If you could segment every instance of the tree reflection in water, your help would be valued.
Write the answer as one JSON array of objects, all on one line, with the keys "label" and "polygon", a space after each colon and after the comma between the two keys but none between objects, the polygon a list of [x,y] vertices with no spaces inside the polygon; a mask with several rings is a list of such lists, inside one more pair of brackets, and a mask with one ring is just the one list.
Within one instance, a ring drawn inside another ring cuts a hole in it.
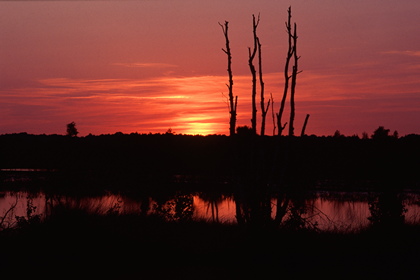
[{"label": "tree reflection in water", "polygon": [[194,211],[194,200],[192,194],[187,194],[180,192],[173,196],[165,197],[160,197],[155,200],[154,206],[154,210],[155,214],[163,216],[166,220],[171,221],[188,221],[192,220]]},{"label": "tree reflection in water", "polygon": [[[344,231],[354,231],[370,225],[374,227],[380,227],[384,226],[393,227],[407,223],[420,224],[420,195],[416,193],[382,192],[373,193],[337,192],[317,192],[302,194],[279,192],[273,195],[264,194],[256,192],[245,192],[231,193],[211,192],[199,193],[178,191],[164,194],[129,194],[125,195],[109,194],[92,197],[74,197],[62,195],[48,195],[40,193],[35,196],[31,196],[31,209],[35,209],[33,215],[47,216],[64,209],[76,209],[90,213],[105,215],[110,214],[124,214],[155,215],[170,221],[203,221],[217,223],[233,223],[243,225],[259,227],[281,227],[300,230],[309,229]],[[24,192],[6,192],[0,198],[0,212],[3,227],[15,223],[15,216],[25,216],[27,209],[28,194]]]},{"label": "tree reflection in water", "polygon": [[405,213],[407,212],[407,208],[404,205],[401,196],[397,191],[393,190],[388,190],[378,194],[370,196],[368,204],[369,204],[370,215],[368,218],[374,227],[398,227],[403,225],[405,220]]}]

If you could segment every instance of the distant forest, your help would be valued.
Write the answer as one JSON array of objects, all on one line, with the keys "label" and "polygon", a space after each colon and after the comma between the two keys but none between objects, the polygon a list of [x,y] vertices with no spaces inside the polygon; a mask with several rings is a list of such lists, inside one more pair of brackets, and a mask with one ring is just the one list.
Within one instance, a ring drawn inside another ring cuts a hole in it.
[{"label": "distant forest", "polygon": [[88,136],[82,137],[58,135],[33,135],[24,133],[0,135],[0,169],[33,168],[49,170],[60,177],[60,182],[80,183],[109,186],[137,186],[139,182],[149,184],[172,183],[203,183],[216,187],[242,184],[298,187],[303,188],[324,187],[345,185],[352,186],[373,185],[382,187],[415,188],[420,186],[420,135],[413,134],[402,137],[387,135],[381,127],[371,137],[360,138],[356,136],[347,137],[337,133],[332,136],[305,136],[301,137],[275,136],[259,136],[243,133],[232,136],[218,135],[198,136],[173,134],[169,131],[164,134],[129,134],[117,133],[110,135]]}]

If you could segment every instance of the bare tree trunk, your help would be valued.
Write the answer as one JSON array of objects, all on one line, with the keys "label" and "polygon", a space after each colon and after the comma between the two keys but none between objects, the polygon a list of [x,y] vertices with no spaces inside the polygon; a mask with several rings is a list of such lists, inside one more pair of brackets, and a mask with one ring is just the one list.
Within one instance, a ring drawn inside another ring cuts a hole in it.
[{"label": "bare tree trunk", "polygon": [[310,114],[307,114],[305,119],[304,124],[302,128],[301,135],[301,137],[305,135],[305,132],[308,120],[310,116]]},{"label": "bare tree trunk", "polygon": [[256,125],[257,127],[257,116],[256,95],[256,72],[255,67],[253,64],[253,60],[255,57],[257,50],[257,42],[258,38],[256,34],[256,30],[259,23],[259,17],[258,15],[258,20],[256,22],[255,15],[252,15],[253,19],[253,36],[254,44],[252,52],[250,47],[248,48],[249,54],[249,58],[248,62],[250,69],[252,77],[252,110],[251,127],[253,134],[256,134],[257,130]]},{"label": "bare tree trunk", "polygon": [[261,115],[262,118],[261,123],[261,131],[260,135],[262,136],[266,135],[265,134],[266,117],[270,104],[271,100],[269,98],[269,100],[266,106],[265,107],[264,90],[265,89],[264,84],[262,72],[262,55],[261,44],[259,38],[257,37],[258,52],[259,70],[260,89],[261,93],[260,95]]},{"label": "bare tree trunk", "polygon": [[294,64],[292,72],[291,91],[290,101],[291,109],[290,113],[289,130],[289,136],[294,136],[294,129],[295,107],[295,92],[297,76],[298,72],[298,59],[301,58],[297,56],[297,27],[295,22],[294,27],[294,32],[292,37],[293,39],[293,50]]},{"label": "bare tree trunk", "polygon": [[273,128],[273,132],[272,133],[274,137],[276,130],[275,112],[274,114],[274,99],[272,93],[270,93],[271,106],[272,118]]},{"label": "bare tree trunk", "polygon": [[288,19],[286,23],[286,28],[288,35],[288,48],[286,57],[286,61],[284,69],[284,79],[285,79],[283,95],[280,106],[279,112],[277,115],[277,123],[278,135],[281,136],[284,129],[287,123],[283,125],[282,122],[282,116],[284,111],[289,85],[289,81],[291,77],[289,74],[289,66],[293,53],[292,41],[291,26],[291,7],[289,7],[288,10]]},{"label": "bare tree trunk", "polygon": [[229,92],[229,115],[230,113],[229,130],[230,136],[231,136],[235,135],[237,110],[237,102],[238,96],[233,97],[233,77],[231,65],[232,63],[232,59],[230,47],[230,44],[228,36],[228,21],[225,21],[224,25],[223,25],[219,23],[219,24],[222,28],[225,37],[226,43],[226,49],[221,48],[226,54],[228,58],[228,67],[227,69],[229,77],[229,84],[226,84],[228,88]]}]

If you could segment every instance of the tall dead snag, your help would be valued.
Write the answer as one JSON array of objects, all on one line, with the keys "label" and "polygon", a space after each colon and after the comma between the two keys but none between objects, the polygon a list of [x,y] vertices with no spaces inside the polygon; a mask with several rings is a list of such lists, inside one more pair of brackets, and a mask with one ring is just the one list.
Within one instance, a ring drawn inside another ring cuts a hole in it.
[{"label": "tall dead snag", "polygon": [[294,136],[294,129],[295,107],[295,92],[297,76],[300,72],[298,70],[298,61],[300,57],[297,54],[297,27],[295,22],[294,25],[294,30],[292,38],[293,38],[293,51],[294,64],[292,70],[292,74],[290,102],[291,108],[290,112],[289,131],[289,136]]},{"label": "tall dead snag", "polygon": [[274,99],[272,93],[270,93],[271,109],[272,115],[273,131],[273,136],[275,135],[276,129],[275,113],[274,112]]},{"label": "tall dead snag", "polygon": [[261,44],[259,38],[257,37],[258,56],[259,66],[259,72],[260,90],[261,94],[260,95],[261,117],[262,118],[261,123],[261,131],[260,135],[263,136],[265,135],[265,129],[266,117],[270,104],[271,99],[270,98],[266,106],[265,104],[264,93],[264,84],[262,72],[262,55]]},{"label": "tall dead snag", "polygon": [[253,64],[253,60],[255,57],[257,50],[257,42],[258,38],[256,34],[256,30],[260,20],[259,15],[257,20],[256,20],[254,15],[252,15],[253,19],[253,38],[254,44],[252,52],[250,47],[248,47],[249,54],[249,58],[248,62],[250,69],[252,77],[252,114],[251,123],[252,127],[251,127],[253,134],[256,134],[257,116],[256,95],[257,94],[256,89],[256,72],[255,67]]},{"label": "tall dead snag", "polygon": [[228,67],[227,69],[229,77],[229,84],[225,84],[228,88],[229,92],[229,115],[230,113],[229,130],[230,136],[231,136],[235,135],[237,110],[237,102],[238,96],[233,97],[233,77],[231,65],[232,63],[232,59],[230,47],[230,44],[228,36],[228,21],[225,21],[224,25],[223,25],[219,23],[221,27],[225,37],[226,45],[226,49],[222,48],[223,52],[225,52],[228,58]]},{"label": "tall dead snag", "polygon": [[301,136],[302,138],[305,134],[305,132],[308,120],[310,116],[310,114],[307,114],[303,125],[301,133]]},{"label": "tall dead snag", "polygon": [[279,112],[277,114],[277,123],[278,135],[281,136],[284,129],[287,124],[286,122],[283,126],[282,121],[282,116],[284,111],[289,85],[289,81],[291,77],[289,74],[289,67],[290,61],[293,55],[293,51],[294,49],[292,45],[291,21],[291,7],[289,7],[288,10],[288,19],[286,23],[286,31],[288,35],[288,48],[287,52],[285,65],[284,70],[284,88],[282,100],[281,100]]}]

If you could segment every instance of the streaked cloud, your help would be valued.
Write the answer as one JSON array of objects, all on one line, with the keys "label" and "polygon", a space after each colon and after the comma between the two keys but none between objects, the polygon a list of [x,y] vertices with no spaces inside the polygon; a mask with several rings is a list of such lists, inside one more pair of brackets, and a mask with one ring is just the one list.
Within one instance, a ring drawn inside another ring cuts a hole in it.
[{"label": "streaked cloud", "polygon": [[[0,114],[4,121],[0,130],[10,130],[14,126],[30,133],[33,126],[29,123],[36,121],[37,125],[45,128],[45,133],[60,133],[67,122],[74,121],[78,124],[81,135],[91,133],[96,134],[121,132],[162,133],[171,128],[178,133],[227,134],[229,115],[226,102],[227,98],[226,76],[206,76],[166,77],[142,79],[77,79],[63,78],[43,79],[20,88],[11,88],[1,92],[0,100],[3,105]],[[413,90],[413,79],[409,77],[402,79],[379,79],[362,65],[355,65],[359,74],[351,76],[345,73],[325,74],[308,70],[301,73],[298,78],[296,98],[296,132],[298,132],[306,114],[312,114],[307,129],[308,134],[330,135],[337,129],[346,134],[360,133],[374,129],[374,123],[379,123],[377,118],[393,120],[386,116],[410,114],[414,116],[420,115],[420,92]],[[251,77],[247,75],[236,75],[234,79],[234,94],[238,96],[238,108],[237,125],[250,125],[251,107]],[[273,94],[274,100],[274,113],[278,112],[283,88],[282,73],[268,73],[264,75],[266,100]],[[267,116],[267,133],[271,134],[273,127],[272,114],[271,109]],[[283,116],[286,122],[290,114],[288,102]],[[260,112],[258,103],[258,124],[260,124]]]},{"label": "streaked cloud", "polygon": [[394,50],[396,51],[386,51],[382,52],[383,54],[400,55],[409,56],[420,57],[420,51],[414,51],[410,50],[400,51]]},{"label": "streaked cloud", "polygon": [[[81,133],[113,133],[117,131],[130,132],[165,132],[170,126],[179,133],[224,133],[224,124],[220,125],[221,119],[225,118],[226,111],[220,91],[224,84],[220,82],[220,77],[204,76],[202,77],[176,77],[138,80],[126,79],[73,79],[65,78],[43,79],[39,80],[36,87],[15,89],[8,94],[2,93],[0,99],[3,103],[8,103],[15,112],[25,112],[28,108],[42,120],[49,123],[51,127],[50,133],[59,133],[59,131],[54,131],[54,127],[62,127],[65,123],[73,120],[79,124]],[[24,114],[20,115],[12,114],[2,110],[4,116],[16,117],[11,119],[11,123],[15,122],[16,127],[24,127]],[[37,107],[48,103],[48,107]],[[56,123],[51,126],[51,120]]]},{"label": "streaked cloud", "polygon": [[178,67],[177,65],[165,63],[112,63],[112,65],[116,66],[129,67],[148,68],[171,68]]}]

